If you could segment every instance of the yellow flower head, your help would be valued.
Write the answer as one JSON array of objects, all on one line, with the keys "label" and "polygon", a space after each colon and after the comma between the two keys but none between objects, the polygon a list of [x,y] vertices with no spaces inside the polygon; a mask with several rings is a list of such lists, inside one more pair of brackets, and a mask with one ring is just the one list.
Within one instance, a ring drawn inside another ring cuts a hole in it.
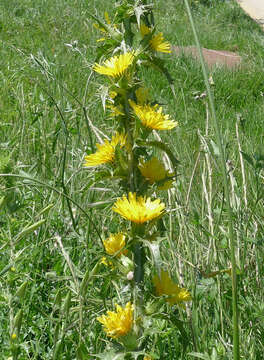
[{"label": "yellow flower head", "polygon": [[118,132],[112,137],[111,144],[114,148],[115,147],[118,145],[120,145],[120,147],[122,147],[126,145],[126,135],[122,134],[124,133],[118,133]]},{"label": "yellow flower head", "polygon": [[115,255],[118,251],[120,256],[121,252],[120,254],[121,249],[125,246],[125,235],[122,233],[118,233],[116,234],[111,234],[109,238],[103,241],[104,246],[106,251],[109,255]]},{"label": "yellow flower head", "polygon": [[[149,160],[145,162],[141,160],[138,166],[139,169],[141,173],[147,180],[150,184],[160,181],[168,177],[171,177],[173,174],[166,170],[163,164],[160,160],[155,157],[154,157]],[[169,189],[172,185],[172,180],[168,180],[158,187],[159,190],[165,190]]]},{"label": "yellow flower head", "polygon": [[[158,34],[153,36],[150,40],[149,43],[152,49],[155,51],[166,53],[171,53],[171,50],[170,45],[168,41],[164,41],[163,33],[158,33]],[[149,35],[152,30],[144,24],[143,23],[140,27],[140,32],[142,37],[144,38],[144,36]]]},{"label": "yellow flower head", "polygon": [[103,328],[107,335],[108,336],[114,339],[116,339],[123,336],[128,334],[131,329],[133,325],[133,306],[129,301],[123,309],[120,305],[116,305],[116,312],[107,311],[107,314],[97,318],[98,321],[103,324],[104,328]]},{"label": "yellow flower head", "polygon": [[124,195],[116,201],[112,209],[114,211],[120,214],[124,218],[138,224],[142,224],[153,219],[163,215],[165,207],[165,204],[160,202],[160,198],[153,201],[149,198],[143,197],[139,195],[137,199],[136,193],[130,193],[128,194],[128,198]]},{"label": "yellow flower head", "polygon": [[191,300],[191,296],[189,292],[184,288],[180,288],[177,284],[175,284],[169,276],[168,272],[161,269],[161,273],[160,277],[156,275],[153,279],[153,282],[155,286],[157,295],[160,296],[166,295],[167,297],[166,301],[171,305],[175,304],[179,304],[182,305],[182,302],[186,302]]},{"label": "yellow flower head", "polygon": [[112,77],[118,77],[122,76],[131,64],[133,63],[134,59],[134,52],[126,52],[128,53],[121,54],[117,56],[112,57],[109,59],[105,61],[103,65],[100,65],[96,63],[93,68],[98,73]]},{"label": "yellow flower head", "polygon": [[140,32],[142,37],[144,37],[144,36],[149,34],[151,31],[151,29],[144,24],[141,24],[140,27]]},{"label": "yellow flower head", "polygon": [[147,105],[138,105],[134,102],[131,99],[129,102],[135,113],[145,127],[152,129],[159,130],[168,130],[172,129],[178,125],[178,123],[173,120],[171,120],[169,115],[164,115],[162,112],[162,107],[158,108],[157,104],[153,106]]},{"label": "yellow flower head", "polygon": [[94,154],[92,154],[85,156],[85,161],[84,166],[87,167],[92,167],[107,163],[110,163],[114,161],[115,155],[115,149],[118,144],[121,148],[125,145],[126,141],[126,136],[123,134],[116,133],[113,137],[111,141],[107,140],[104,143],[100,144],[96,144],[97,150]]},{"label": "yellow flower head", "polygon": [[156,35],[152,37],[152,38],[150,41],[151,48],[156,51],[166,53],[171,53],[170,46],[169,42],[168,41],[164,41],[163,33],[160,33]]}]

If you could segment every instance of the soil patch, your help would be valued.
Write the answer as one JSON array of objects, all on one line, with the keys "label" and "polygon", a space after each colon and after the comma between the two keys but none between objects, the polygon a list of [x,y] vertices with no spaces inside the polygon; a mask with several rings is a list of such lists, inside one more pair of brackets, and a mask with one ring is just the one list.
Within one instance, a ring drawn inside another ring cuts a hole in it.
[{"label": "soil patch", "polygon": [[[202,52],[206,63],[211,68],[215,66],[224,66],[231,69],[239,66],[242,60],[241,56],[233,52],[228,51],[224,50],[214,50],[210,49],[202,48]],[[192,56],[194,59],[199,60],[199,56],[197,46],[178,47],[180,46],[172,46],[172,51],[178,56],[184,54],[188,56]]]}]

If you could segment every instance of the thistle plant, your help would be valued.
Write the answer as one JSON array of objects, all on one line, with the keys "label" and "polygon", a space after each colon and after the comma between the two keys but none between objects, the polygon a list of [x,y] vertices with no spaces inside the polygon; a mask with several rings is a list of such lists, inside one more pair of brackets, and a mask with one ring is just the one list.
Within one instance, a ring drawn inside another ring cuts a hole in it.
[{"label": "thistle plant", "polygon": [[[132,352],[135,358],[149,359],[148,349],[152,349],[155,358],[154,342],[146,328],[146,323],[155,323],[154,316],[158,319],[161,303],[185,309],[185,303],[191,300],[190,293],[173,281],[169,274],[169,269],[163,269],[160,257],[160,225],[166,217],[166,209],[163,190],[169,190],[173,185],[176,175],[177,160],[163,140],[155,138],[155,132],[173,131],[179,124],[150,96],[150,92],[140,77],[140,68],[145,67],[161,71],[170,82],[170,77],[163,59],[159,57],[159,53],[170,53],[170,44],[164,38],[162,33],[157,32],[152,11],[154,7],[143,0],[126,0],[116,6],[113,21],[106,12],[103,18],[92,16],[96,22],[95,26],[103,36],[98,39],[97,59],[92,68],[106,89],[106,94],[103,98],[103,106],[113,119],[113,132],[110,139],[96,145],[97,151],[85,156],[84,166],[88,168],[105,168],[106,178],[117,182],[120,192],[112,207],[113,216],[120,216],[120,220],[125,222],[126,234],[122,230],[103,240],[105,254],[100,262],[108,266],[110,273],[114,268],[127,273],[124,281],[128,281],[131,291],[130,299],[123,299],[121,304],[116,304],[116,312],[108,310],[106,314],[101,314],[97,319],[103,326],[103,330],[109,338],[123,346],[123,353]],[[146,288],[144,275],[146,270],[153,280],[151,289]],[[163,161],[165,155],[170,161],[170,169]],[[146,259],[152,257],[154,266],[149,266]]]}]

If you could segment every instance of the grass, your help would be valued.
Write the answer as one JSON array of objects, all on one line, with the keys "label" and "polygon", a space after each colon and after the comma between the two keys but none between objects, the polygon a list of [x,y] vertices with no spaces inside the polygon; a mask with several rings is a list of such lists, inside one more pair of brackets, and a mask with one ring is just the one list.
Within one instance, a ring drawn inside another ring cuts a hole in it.
[{"label": "grass", "polygon": [[[99,180],[94,181],[94,174],[83,169],[83,155],[93,149],[96,138],[91,132],[91,124],[109,135],[113,124],[104,116],[100,101],[100,79],[91,75],[90,65],[95,62],[97,33],[87,13],[103,14],[106,3],[100,0],[88,1],[36,1],[24,0],[0,3],[1,89],[0,154],[0,173],[9,173],[20,177],[1,177],[0,242],[0,353],[3,360],[19,352],[18,359],[87,359],[105,350],[104,336],[96,317],[110,307],[112,299],[119,301],[114,286],[120,286],[118,277],[108,279],[106,268],[93,269],[103,254],[100,238],[119,229],[120,223],[110,210],[114,198],[121,195],[117,186]],[[230,268],[226,210],[223,206],[223,186],[220,178],[219,153],[211,124],[207,122],[206,100],[194,100],[195,95],[205,91],[201,68],[194,60],[183,56],[166,55],[168,68],[175,82],[176,100],[172,97],[166,79],[150,70],[142,72],[146,83],[151,85],[151,93],[160,103],[165,103],[168,111],[181,124],[170,137],[163,136],[181,163],[175,189],[167,202],[171,207],[169,228],[171,233],[162,250],[164,262],[170,264],[175,275],[193,294],[191,327],[183,313],[176,314],[182,320],[186,334],[186,339],[176,325],[176,315],[170,323],[160,322],[160,335],[157,339],[156,350],[160,359],[193,359],[188,353],[200,353],[207,359],[232,359],[231,280],[226,272],[213,277],[207,277],[212,271]],[[263,32],[234,2],[218,0],[213,3],[209,1],[192,1],[191,5],[202,46],[209,48],[236,51],[243,57],[242,69],[235,71],[217,68],[212,70],[217,116],[230,162],[231,195],[235,227],[239,282],[240,342],[241,358],[249,360],[262,359],[264,351],[263,264],[263,133],[264,121]],[[155,17],[159,29],[173,45],[193,45],[194,41],[183,2],[168,0],[165,5],[155,0]],[[129,289],[122,288],[122,298],[129,298]],[[18,339],[9,340],[14,331]],[[83,286],[81,298],[80,282]],[[240,148],[245,155],[241,158]]]}]

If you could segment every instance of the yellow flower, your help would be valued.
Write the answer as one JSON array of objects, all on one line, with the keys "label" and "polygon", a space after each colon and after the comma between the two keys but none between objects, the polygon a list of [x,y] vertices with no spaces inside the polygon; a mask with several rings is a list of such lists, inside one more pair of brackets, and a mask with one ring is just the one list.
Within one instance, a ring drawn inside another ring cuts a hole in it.
[{"label": "yellow flower", "polygon": [[144,36],[149,34],[151,31],[151,29],[144,24],[141,24],[140,27],[140,32],[142,37],[144,37]]},{"label": "yellow flower", "polygon": [[124,133],[118,133],[118,132],[112,137],[111,144],[114,148],[115,147],[119,144],[121,148],[122,147],[126,144],[126,135],[122,134]]},{"label": "yellow flower", "polygon": [[110,76],[111,77],[119,77],[123,75],[129,66],[133,63],[134,59],[134,52],[128,52],[117,56],[111,57],[111,58],[105,61],[103,65],[100,65],[96,63],[93,68],[94,70],[95,71],[101,74]]},{"label": "yellow flower", "polygon": [[153,106],[147,105],[138,105],[134,102],[131,99],[129,102],[135,113],[145,127],[152,129],[159,130],[168,130],[172,129],[178,125],[178,123],[173,120],[171,120],[169,115],[164,115],[162,112],[162,107],[158,108],[157,104]]},{"label": "yellow flower", "polygon": [[142,224],[148,221],[163,215],[165,207],[165,204],[160,202],[160,198],[153,201],[149,198],[144,197],[140,196],[137,198],[135,193],[129,192],[128,198],[124,195],[116,201],[112,209],[114,211],[120,214],[124,218],[138,224]]},{"label": "yellow flower", "polygon": [[160,33],[156,35],[152,37],[152,38],[150,41],[151,48],[156,51],[166,53],[171,53],[170,46],[169,42],[168,41],[164,41],[163,33]]},{"label": "yellow flower", "polygon": [[161,274],[160,277],[156,275],[153,279],[153,282],[155,286],[157,295],[160,296],[166,295],[167,297],[166,301],[171,305],[175,304],[179,304],[182,305],[182,302],[186,302],[191,300],[191,296],[189,292],[184,288],[180,288],[177,284],[175,284],[169,276],[167,271],[161,270]]},{"label": "yellow flower", "polygon": [[121,148],[125,145],[126,141],[126,136],[123,134],[116,133],[113,137],[111,141],[107,140],[102,144],[96,144],[97,150],[94,154],[92,154],[85,156],[85,161],[84,166],[87,167],[92,167],[103,164],[113,162],[115,157],[115,149],[118,144]]},{"label": "yellow flower", "polygon": [[123,309],[120,305],[116,305],[116,312],[108,311],[107,310],[107,314],[97,318],[98,321],[103,324],[104,328],[103,328],[107,335],[108,336],[114,339],[116,339],[125,335],[128,334],[132,327],[133,323],[133,306],[129,301]]},{"label": "yellow flower", "polygon": [[146,355],[145,355],[143,359],[144,360],[152,360],[152,358],[150,356]]},{"label": "yellow flower", "polygon": [[[139,163],[138,167],[141,173],[147,180],[150,184],[153,184],[154,182],[158,182],[168,177],[171,177],[173,174],[166,170],[163,164],[160,160],[155,157],[154,157],[149,160],[145,162],[142,159]],[[159,190],[168,190],[172,185],[173,180],[168,180],[158,187]]]},{"label": "yellow flower", "polygon": [[136,97],[137,101],[138,104],[142,105],[147,103],[149,99],[148,89],[147,91],[147,89],[143,87],[139,87],[135,92]]},{"label": "yellow flower", "polygon": [[115,234],[110,234],[110,237],[103,241],[104,246],[106,251],[109,255],[115,255],[118,251],[120,256],[121,254],[121,250],[125,245],[125,235],[122,233],[119,233]]},{"label": "yellow flower", "polygon": [[[155,51],[167,53],[171,53],[169,41],[164,41],[163,33],[158,33],[158,34],[152,37],[149,42],[152,49]],[[144,24],[143,23],[140,27],[141,36],[143,37],[149,34],[152,30]]]},{"label": "yellow flower", "polygon": [[154,157],[149,160],[145,162],[143,161],[145,160],[141,160],[138,167],[142,175],[152,184],[156,181],[160,181],[166,177],[166,172],[165,168],[163,164],[160,160],[155,157]]}]

